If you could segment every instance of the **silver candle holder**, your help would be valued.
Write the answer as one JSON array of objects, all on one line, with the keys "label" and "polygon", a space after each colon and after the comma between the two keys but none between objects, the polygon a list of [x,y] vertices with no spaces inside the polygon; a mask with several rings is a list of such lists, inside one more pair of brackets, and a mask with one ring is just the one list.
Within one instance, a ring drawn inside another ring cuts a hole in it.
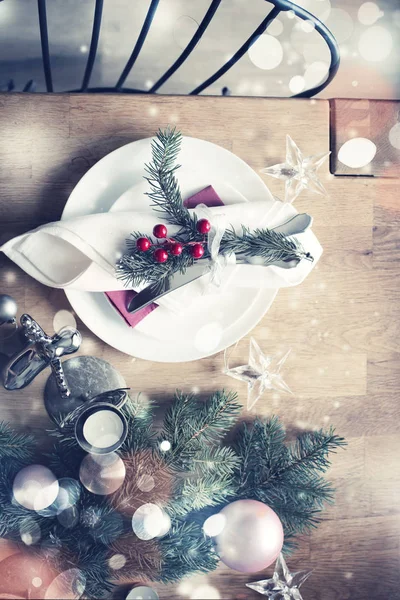
[{"label": "silver candle holder", "polygon": [[106,361],[90,356],[73,357],[61,363],[61,358],[72,354],[78,351],[81,345],[82,337],[77,329],[70,327],[63,328],[57,333],[50,337],[36,321],[29,314],[23,314],[20,319],[19,333],[23,341],[23,347],[18,349],[11,357],[3,356],[5,360],[5,366],[2,372],[3,387],[10,391],[24,389],[44,370],[49,366],[52,372],[46,383],[44,394],[45,407],[51,419],[58,424],[61,419],[84,404],[90,399],[113,390],[126,389],[126,383],[120,374]]},{"label": "silver candle holder", "polygon": [[21,333],[26,342],[23,348],[10,358],[3,372],[3,385],[8,390],[15,390],[22,389],[29,385],[44,368],[50,367],[56,380],[58,390],[61,398],[68,398],[71,394],[60,358],[75,353],[80,347],[82,340],[81,334],[75,328],[65,328],[50,337],[37,322],[29,314],[23,314],[20,319]]}]

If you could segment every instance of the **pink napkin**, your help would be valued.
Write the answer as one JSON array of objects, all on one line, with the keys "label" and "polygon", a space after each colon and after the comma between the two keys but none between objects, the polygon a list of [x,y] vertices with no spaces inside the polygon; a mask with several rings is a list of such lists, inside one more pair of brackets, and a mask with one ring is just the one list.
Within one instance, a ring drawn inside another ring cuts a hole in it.
[{"label": "pink napkin", "polygon": [[[129,326],[134,327],[145,317],[158,307],[158,306],[155,302],[132,314],[127,311],[126,308],[130,301],[138,293],[132,290],[124,290],[120,291],[113,291],[105,293],[109,300],[115,308],[122,316]],[[204,204],[209,207],[222,206],[223,203],[211,185],[210,185],[184,201],[184,205],[188,208],[194,208],[200,204]]]}]

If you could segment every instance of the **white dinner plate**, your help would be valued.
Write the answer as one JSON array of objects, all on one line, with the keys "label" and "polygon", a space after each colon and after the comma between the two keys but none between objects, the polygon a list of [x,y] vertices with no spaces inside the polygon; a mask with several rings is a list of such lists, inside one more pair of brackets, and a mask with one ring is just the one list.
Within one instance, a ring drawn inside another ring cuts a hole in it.
[{"label": "white dinner plate", "polygon": [[[237,288],[229,283],[219,294],[200,297],[178,316],[160,306],[134,328],[130,328],[112,306],[103,293],[83,292],[66,290],[66,294],[76,313],[94,333],[108,344],[127,354],[149,360],[163,362],[182,362],[200,359],[221,351],[247,334],[259,321],[271,305],[276,294],[277,289]],[[151,160],[151,138],[124,145],[102,159],[87,172],[74,189],[65,206],[62,220],[112,210],[142,210],[148,206],[148,198],[144,194],[147,185],[143,184],[144,164]],[[246,163],[230,152],[214,144],[199,139],[184,137],[179,159],[182,166],[177,173],[184,199],[210,184],[215,188],[224,204],[241,201],[269,200],[273,203],[273,198],[263,181]],[[137,193],[132,195],[132,187]]]}]

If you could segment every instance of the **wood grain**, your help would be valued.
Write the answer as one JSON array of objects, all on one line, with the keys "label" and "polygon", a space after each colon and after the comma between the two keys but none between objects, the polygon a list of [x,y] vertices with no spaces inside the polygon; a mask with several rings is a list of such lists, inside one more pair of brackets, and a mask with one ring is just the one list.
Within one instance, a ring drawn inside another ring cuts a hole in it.
[{"label": "wood grain", "polygon": [[[336,505],[327,509],[320,527],[304,538],[290,562],[292,570],[311,567],[316,570],[302,589],[307,600],[363,600],[374,597],[384,600],[400,598],[400,504],[399,439],[400,427],[398,395],[400,374],[399,359],[399,223],[398,180],[332,176],[325,165],[320,176],[330,195],[326,197],[303,193],[296,201],[296,208],[314,215],[314,229],[325,250],[318,266],[301,286],[280,291],[274,304],[252,333],[266,352],[282,352],[291,347],[284,374],[295,395],[265,394],[250,415],[279,415],[292,437],[296,432],[333,425],[350,442],[347,450],[336,455],[329,475],[338,489]],[[233,151],[257,171],[283,159],[287,131],[307,155],[329,150],[329,105],[328,101],[247,98],[45,95],[0,95],[0,243],[42,223],[58,219],[71,190],[80,177],[105,154],[127,142],[152,135],[158,127],[175,123],[184,134],[203,138]],[[204,394],[224,386],[237,390],[246,412],[246,386],[222,375],[223,353],[192,363],[174,365],[135,360],[103,344],[77,319],[84,338],[80,353],[101,356],[118,368],[132,389],[165,405],[176,387]],[[31,312],[50,333],[56,312],[70,309],[63,292],[42,287],[0,254],[0,291],[15,295],[21,311]],[[43,407],[42,394],[47,375],[42,373],[28,389],[11,393],[1,390],[0,417],[40,435],[50,424]],[[205,583],[217,589],[220,598],[245,600],[259,597],[243,584],[271,573],[271,569],[257,577],[237,574],[221,566],[213,575],[192,578],[174,586],[159,586],[160,598],[188,598]],[[238,364],[247,360],[249,335],[239,344],[232,358]],[[265,179],[274,194],[283,195],[283,182]]]}]

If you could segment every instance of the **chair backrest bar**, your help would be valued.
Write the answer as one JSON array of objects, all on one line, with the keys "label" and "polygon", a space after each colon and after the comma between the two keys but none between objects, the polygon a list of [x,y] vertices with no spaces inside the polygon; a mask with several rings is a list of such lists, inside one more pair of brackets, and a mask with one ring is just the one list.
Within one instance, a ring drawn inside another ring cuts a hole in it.
[{"label": "chair backrest bar", "polygon": [[149,93],[154,93],[175,73],[188,57],[194,49],[200,40],[206,30],[219,6],[222,0],[213,0],[198,28],[190,41],[178,58],[173,64],[155,84],[150,88]]},{"label": "chair backrest bar", "polygon": [[157,9],[160,0],[151,0],[149,8],[144,22],[137,41],[130,57],[116,85],[116,91],[121,90],[121,89],[136,61],[138,57],[149,31]]},{"label": "chair backrest bar", "polygon": [[292,10],[300,19],[310,21],[315,25],[315,30],[319,33],[326,43],[330,52],[331,60],[327,78],[320,84],[293,96],[295,97],[312,97],[327,87],[330,82],[335,76],[339,68],[340,62],[340,52],[338,44],[332,32],[327,28],[325,24],[312,14],[305,9],[295,4],[289,0],[276,0],[284,11]]},{"label": "chair backrest bar", "polygon": [[38,11],[40,32],[42,55],[42,59],[45,78],[46,88],[48,92],[53,92],[52,74],[49,47],[48,31],[47,22],[46,4],[46,0],[38,0]]},{"label": "chair backrest bar", "polygon": [[235,65],[257,39],[262,34],[263,34],[269,25],[280,13],[280,9],[276,5],[268,15],[240,48],[226,63],[204,82],[193,90],[189,95],[197,95],[216,81],[223,75],[233,66]]},{"label": "chair backrest bar", "polygon": [[81,92],[86,92],[88,89],[94,65],[97,52],[100,33],[102,16],[103,10],[104,0],[96,0],[95,5],[95,10],[93,23],[92,34],[89,53],[87,63],[81,88]]},{"label": "chair backrest bar", "polygon": [[[195,33],[177,59],[148,91],[123,87],[125,82],[131,72],[144,44],[159,4],[160,0],[151,0],[144,22],[132,52],[115,86],[111,87],[105,87],[89,88],[90,81],[97,53],[100,34],[104,0],[95,0],[95,5],[92,34],[89,53],[82,85],[76,92],[94,92],[155,93],[180,67],[194,50],[213,18],[222,0],[212,0],[208,9]],[[327,27],[315,16],[290,0],[265,0],[274,7],[261,23],[230,59],[200,85],[190,92],[190,95],[196,95],[202,92],[216,81],[235,65],[281,12],[290,10],[301,19],[310,21],[314,24],[316,32],[321,35],[325,41],[331,54],[331,61],[327,77],[321,84],[297,94],[296,97],[310,97],[322,91],[334,77],[339,67],[340,57],[338,45],[333,35]],[[47,91],[53,93],[53,87],[46,12],[46,0],[38,0],[38,10],[42,52],[43,66]]]}]

